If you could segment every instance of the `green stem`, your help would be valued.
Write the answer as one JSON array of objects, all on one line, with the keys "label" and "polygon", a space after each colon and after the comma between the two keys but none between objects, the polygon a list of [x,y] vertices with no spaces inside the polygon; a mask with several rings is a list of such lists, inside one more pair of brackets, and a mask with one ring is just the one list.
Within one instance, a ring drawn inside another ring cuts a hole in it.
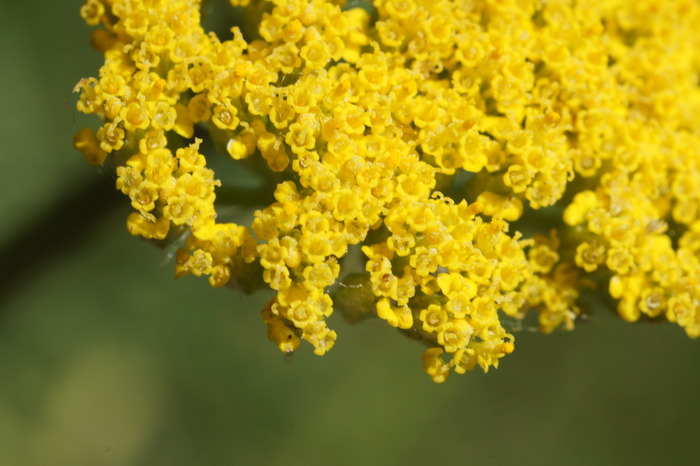
[{"label": "green stem", "polygon": [[351,323],[356,323],[376,315],[375,310],[377,298],[372,292],[368,273],[353,273],[344,277],[338,284],[338,288],[331,294],[334,304],[335,309],[339,310],[344,319]]}]

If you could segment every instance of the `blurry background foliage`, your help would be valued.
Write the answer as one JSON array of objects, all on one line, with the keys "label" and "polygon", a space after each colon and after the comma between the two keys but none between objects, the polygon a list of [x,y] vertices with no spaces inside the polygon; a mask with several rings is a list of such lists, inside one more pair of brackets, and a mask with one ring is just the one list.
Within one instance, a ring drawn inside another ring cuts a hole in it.
[{"label": "blurry background foliage", "polygon": [[322,359],[312,355],[308,344],[287,361],[267,339],[259,310],[266,296],[243,297],[230,290],[211,289],[206,281],[189,277],[174,283],[171,263],[166,263],[163,253],[128,235],[124,226],[128,205],[113,188],[113,176],[88,166],[70,144],[74,131],[96,122],[73,112],[75,97],[70,91],[80,78],[96,74],[101,57],[88,46],[89,30],[78,16],[81,0],[27,0],[6,6],[0,18],[2,73],[1,151],[0,248],[0,466],[195,465],[292,465],[531,464],[605,465],[700,464],[697,439],[700,428],[700,347],[672,324],[625,324],[605,308],[598,309],[592,322],[580,324],[574,332],[544,336],[524,330],[516,334],[516,352],[496,371],[453,377],[445,385],[434,384],[420,368],[421,347],[378,321],[349,326],[337,316],[330,320],[340,334],[337,346]]}]

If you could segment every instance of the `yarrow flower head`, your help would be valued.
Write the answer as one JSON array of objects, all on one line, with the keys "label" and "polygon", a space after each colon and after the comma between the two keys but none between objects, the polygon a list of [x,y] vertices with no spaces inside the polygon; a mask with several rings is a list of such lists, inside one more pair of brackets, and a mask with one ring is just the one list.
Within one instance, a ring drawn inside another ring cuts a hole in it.
[{"label": "yarrow flower head", "polygon": [[[285,353],[294,352],[305,340],[319,356],[331,349],[338,337],[327,321],[336,310],[352,322],[373,316],[426,345],[422,366],[436,383],[479,366],[486,372],[515,349],[514,331],[526,319],[535,319],[543,333],[572,328],[587,309],[585,294],[610,294],[623,320],[665,319],[681,326],[691,338],[700,336],[700,31],[700,5],[697,1],[391,0],[229,0],[239,24],[225,34],[205,31],[201,0],[86,0],[80,14],[93,29],[92,43],[106,59],[97,77],[80,79],[78,111],[99,116],[101,127],[78,131],[73,143],[91,164],[112,167],[117,186],[134,208],[126,220],[128,232],[162,245],[183,243],[176,256],[175,276],[206,276],[213,287],[229,286],[248,292],[269,288],[275,294],[262,311],[268,337]],[[255,209],[252,221],[237,223],[226,215],[231,204]],[[257,188],[236,183],[235,171],[257,176]]]}]

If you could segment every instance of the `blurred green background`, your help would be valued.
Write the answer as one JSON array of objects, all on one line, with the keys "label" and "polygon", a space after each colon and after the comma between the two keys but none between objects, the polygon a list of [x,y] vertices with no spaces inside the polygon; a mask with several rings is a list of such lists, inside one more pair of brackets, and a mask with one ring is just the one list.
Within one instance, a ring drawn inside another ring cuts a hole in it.
[{"label": "blurred green background", "polygon": [[72,88],[80,78],[96,74],[101,57],[88,46],[89,30],[77,15],[81,0],[27,0],[4,7],[0,22],[2,69],[0,81],[4,111],[0,113],[2,140],[2,195],[0,201],[0,466],[195,465],[295,465],[532,464],[605,465],[700,464],[698,416],[700,412],[700,342],[688,339],[680,328],[665,324],[624,324],[605,309],[573,332],[544,336],[527,331],[516,334],[517,351],[504,360],[499,371],[453,376],[443,385],[434,385],[421,369],[421,348],[378,321],[350,327],[335,316],[330,321],[340,335],[335,349],[320,359],[306,345],[289,361],[268,341],[258,312],[266,296],[243,297],[230,290],[214,290],[202,279],[173,280],[173,267],[160,252],[127,234],[124,224],[129,205],[113,192],[111,175],[87,165],[71,145],[72,134],[84,125],[97,123],[75,113]]}]

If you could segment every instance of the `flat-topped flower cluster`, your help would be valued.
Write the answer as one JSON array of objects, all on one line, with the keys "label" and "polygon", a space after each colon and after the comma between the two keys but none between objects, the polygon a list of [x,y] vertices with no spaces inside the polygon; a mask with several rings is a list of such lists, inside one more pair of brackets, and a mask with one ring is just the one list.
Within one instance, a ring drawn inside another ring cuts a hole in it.
[{"label": "flat-topped flower cluster", "polygon": [[[338,308],[354,320],[373,314],[427,345],[423,366],[436,383],[479,366],[485,371],[514,350],[513,324],[534,313],[543,332],[573,327],[578,316],[587,311],[578,298],[587,291],[615,297],[622,319],[663,318],[681,325],[691,338],[700,335],[700,37],[700,4],[696,1],[409,0],[343,1],[310,0],[230,1],[247,27],[245,37],[237,26],[224,38],[203,29],[200,0],[87,0],[80,13],[93,30],[92,43],[106,58],[98,77],[80,80],[78,110],[101,118],[101,128],[80,130],[73,142],[91,164],[109,163],[116,171],[116,187],[129,198],[134,211],[126,221],[130,233],[167,245],[186,235],[187,240],[177,254],[176,275],[208,276],[212,286],[233,286],[250,291],[266,286],[276,294],[263,311],[269,337],[285,352],[295,351],[304,339],[322,356],[337,340],[326,319]],[[216,192],[231,183],[207,167],[213,156],[203,147],[218,147],[232,165],[257,169],[274,200],[256,212],[250,226],[222,220]]]}]

